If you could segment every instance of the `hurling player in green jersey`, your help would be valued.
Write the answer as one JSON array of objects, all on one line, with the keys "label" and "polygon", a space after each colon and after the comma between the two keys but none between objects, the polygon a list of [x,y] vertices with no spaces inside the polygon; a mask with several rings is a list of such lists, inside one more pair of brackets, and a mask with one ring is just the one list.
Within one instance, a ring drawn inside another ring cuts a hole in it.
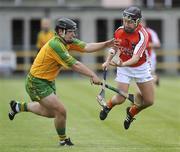
[{"label": "hurling player in green jersey", "polygon": [[115,40],[109,40],[104,42],[94,43],[86,43],[82,41],[75,38],[75,33],[77,29],[76,23],[70,19],[66,18],[61,18],[57,20],[55,29],[56,35],[45,44],[40,50],[37,55],[31,68],[29,73],[26,78],[26,90],[30,97],[32,101],[27,103],[25,102],[18,102],[15,100],[11,100],[10,105],[9,119],[13,120],[16,114],[24,111],[31,112],[37,115],[50,118],[54,118],[54,122],[55,128],[59,137],[59,144],[62,146],[66,145],[69,146],[75,145],[71,141],[66,135],[66,110],[63,104],[62,100],[60,100],[56,94],[55,83],[54,81],[60,71],[62,67],[69,68],[76,72],[80,73],[90,78],[91,82],[95,84],[100,84],[101,82],[97,75],[85,65],[78,61],[72,56],[70,55],[69,51],[74,50],[72,51],[86,52],[90,53],[91,52],[95,52],[117,44]]}]

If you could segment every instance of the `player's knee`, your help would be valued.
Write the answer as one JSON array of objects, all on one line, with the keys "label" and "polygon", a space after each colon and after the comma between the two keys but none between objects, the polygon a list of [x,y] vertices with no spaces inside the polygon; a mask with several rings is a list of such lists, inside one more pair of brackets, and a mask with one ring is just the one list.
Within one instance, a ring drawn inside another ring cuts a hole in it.
[{"label": "player's knee", "polygon": [[126,99],[126,98],[120,95],[115,95],[114,98],[116,104],[120,104],[124,102]]},{"label": "player's knee", "polygon": [[64,117],[62,118],[66,119],[66,111],[65,107],[61,106],[58,106],[55,111],[56,118],[57,117]]},{"label": "player's knee", "polygon": [[145,107],[149,107],[153,105],[154,103],[154,101],[149,99],[150,100],[146,100],[144,103]]},{"label": "player's knee", "polygon": [[60,113],[65,119],[66,117],[66,109],[65,108],[61,108],[59,111],[59,115]]}]

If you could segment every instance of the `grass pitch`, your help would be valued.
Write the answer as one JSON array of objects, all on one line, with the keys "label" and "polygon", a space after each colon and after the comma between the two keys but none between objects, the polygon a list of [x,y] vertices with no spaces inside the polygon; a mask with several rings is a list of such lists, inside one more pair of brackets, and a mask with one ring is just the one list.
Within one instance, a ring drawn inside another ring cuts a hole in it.
[{"label": "grass pitch", "polygon": [[[0,79],[0,152],[68,152],[145,152],[180,152],[180,78],[175,78],[162,78],[160,87],[156,89],[156,98],[154,106],[145,110],[137,116],[129,130],[124,130],[123,125],[123,121],[126,115],[125,110],[130,103],[127,101],[123,105],[115,107],[110,113],[105,121],[99,121],[99,115],[100,107],[96,101],[95,97],[99,92],[100,88],[96,86],[91,86],[87,79],[68,79],[61,78],[56,81],[57,94],[63,102],[67,110],[67,135],[70,136],[75,145],[74,147],[58,147],[58,140],[53,123],[53,119],[44,118],[30,113],[21,113],[16,116],[15,120],[11,121],[9,120],[7,115],[9,107],[8,103],[12,99],[28,101],[29,98],[24,89],[24,79]],[[113,95],[111,91],[106,91],[106,95],[107,99]],[[115,83],[111,80],[111,84],[115,86]]]}]

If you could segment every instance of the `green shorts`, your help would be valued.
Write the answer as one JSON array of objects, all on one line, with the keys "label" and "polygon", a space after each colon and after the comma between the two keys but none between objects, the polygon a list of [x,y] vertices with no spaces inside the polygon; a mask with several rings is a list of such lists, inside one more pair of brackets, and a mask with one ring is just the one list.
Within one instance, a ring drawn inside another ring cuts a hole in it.
[{"label": "green shorts", "polygon": [[43,79],[37,78],[33,76],[30,74],[28,74],[26,78],[25,84],[26,90],[30,97],[32,101],[39,101],[43,98],[48,96],[53,93],[56,93],[55,82],[56,81],[50,81]]}]

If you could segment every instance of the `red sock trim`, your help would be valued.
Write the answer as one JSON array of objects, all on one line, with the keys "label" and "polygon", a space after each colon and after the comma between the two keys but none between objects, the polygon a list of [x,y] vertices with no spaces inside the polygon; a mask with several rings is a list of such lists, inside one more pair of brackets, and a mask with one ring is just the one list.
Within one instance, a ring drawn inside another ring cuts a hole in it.
[{"label": "red sock trim", "polygon": [[130,112],[132,117],[134,117],[139,111],[137,106],[135,105],[134,105],[130,108],[129,112]]},{"label": "red sock trim", "polygon": [[107,104],[108,107],[111,108],[114,106],[111,99],[110,99]]}]

